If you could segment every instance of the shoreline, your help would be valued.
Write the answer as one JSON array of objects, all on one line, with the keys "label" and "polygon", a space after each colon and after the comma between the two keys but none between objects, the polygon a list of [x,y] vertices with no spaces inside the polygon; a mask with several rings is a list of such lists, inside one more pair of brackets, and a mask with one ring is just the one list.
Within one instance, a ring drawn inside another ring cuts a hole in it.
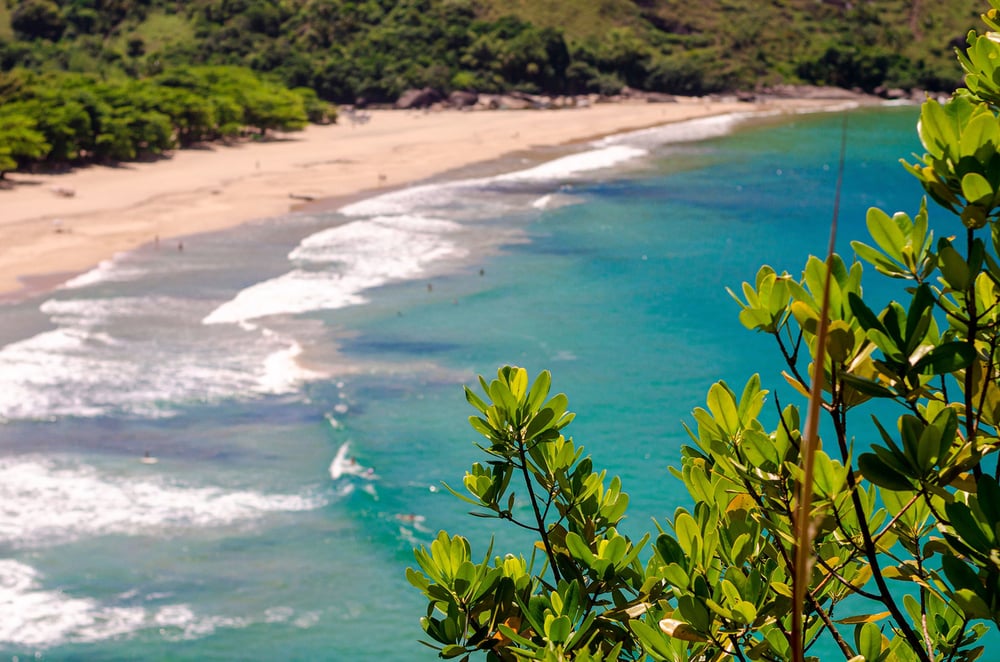
[{"label": "shoreline", "polygon": [[829,111],[843,108],[843,99],[778,99],[761,102],[719,101],[680,97],[676,103],[624,102],[561,110],[442,111],[431,113],[407,111],[372,111],[370,123],[355,127],[342,124],[316,126],[269,141],[207,146],[174,152],[170,158],[115,166],[88,166],[62,174],[11,173],[0,194],[0,304],[10,304],[50,292],[74,276],[87,271],[120,252],[127,252],[155,242],[175,242],[180,238],[238,227],[244,223],[294,212],[327,211],[364,198],[521,153],[576,145],[612,135],[705,117],[739,113],[767,116]]}]

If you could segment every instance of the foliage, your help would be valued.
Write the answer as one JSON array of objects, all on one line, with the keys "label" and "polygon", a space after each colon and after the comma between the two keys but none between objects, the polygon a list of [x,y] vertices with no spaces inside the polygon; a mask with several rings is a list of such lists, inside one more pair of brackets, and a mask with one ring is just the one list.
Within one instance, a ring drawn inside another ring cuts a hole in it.
[{"label": "foliage", "polygon": [[[798,278],[765,266],[734,295],[744,327],[773,337],[791,390],[814,405],[824,419],[822,443],[814,447],[811,423],[794,403],[774,407],[773,421],[766,422],[768,393],[755,375],[738,391],[719,381],[710,388],[704,408],[695,409],[680,467],[671,470],[687,488],[695,505],[677,510],[654,536],[634,541],[616,530],[629,502],[617,477],[609,480],[565,433],[572,418],[565,395],[549,396],[550,377],[545,371],[530,385],[525,369],[505,366],[491,382],[480,378],[481,395],[465,389],[486,461],[474,464],[455,495],[476,507],[475,515],[509,521],[538,538],[531,558],[511,554],[474,556],[467,539],[441,532],[430,547],[416,550],[417,567],[406,576],[429,600],[422,626],[442,658],[468,658],[480,652],[489,660],[803,660],[821,638],[838,649],[846,660],[978,660],[984,653],[981,637],[1000,620],[1000,290],[1000,0],[991,0],[987,34],[970,33],[962,61],[967,85],[944,104],[931,99],[922,105],[919,135],[926,154],[906,166],[947,217],[945,236],[934,237],[925,200],[913,215],[871,208],[866,217],[870,240],[851,244],[858,259],[810,257]],[[862,289],[865,266],[900,283],[899,301],[877,302]],[[798,549],[806,550],[804,566],[795,562]]]},{"label": "foliage", "polygon": [[296,92],[262,79],[248,69],[236,67],[191,67],[170,69],[154,77],[137,80],[103,81],[92,75],[51,72],[39,75],[19,69],[0,76],[0,152],[3,171],[40,163],[54,164],[129,160],[141,157],[159,155],[174,148],[254,131],[261,134],[271,130],[292,131],[303,128],[311,115],[316,121],[328,121],[335,115],[329,105],[319,101],[311,91]]},{"label": "foliage", "polygon": [[868,0],[862,3],[803,0],[760,2],[753,0],[707,0],[693,4],[684,0],[365,0],[196,0],[182,4],[156,0],[96,4],[82,0],[10,0],[9,17],[0,10],[0,70],[23,66],[38,70],[57,69],[99,74],[107,78],[152,76],[172,67],[198,65],[239,65],[275,75],[287,88],[312,87],[323,100],[348,103],[394,101],[407,88],[468,89],[484,92],[519,90],[553,94],[599,92],[615,94],[623,85],[666,92],[695,94],[755,87],[763,83],[803,82],[875,89],[879,86],[952,90],[961,78],[948,43],[961,39],[974,24],[976,0],[957,0],[947,3],[906,3],[899,0]]},{"label": "foliage", "polygon": [[28,116],[11,114],[3,118],[0,128],[0,179],[5,172],[16,169],[19,160],[36,160],[41,158],[49,151],[50,147],[45,141],[43,134],[38,131],[34,120]]}]

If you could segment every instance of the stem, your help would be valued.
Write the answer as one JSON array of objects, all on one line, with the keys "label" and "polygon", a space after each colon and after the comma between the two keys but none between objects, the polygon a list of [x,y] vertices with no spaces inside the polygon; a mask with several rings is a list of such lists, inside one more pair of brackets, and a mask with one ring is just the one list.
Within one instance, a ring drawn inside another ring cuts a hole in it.
[{"label": "stem", "polygon": [[[865,510],[860,498],[857,477],[852,466],[848,466],[847,482],[862,538],[864,552],[871,569],[882,603],[892,615],[898,627],[912,649],[922,662],[931,662],[932,658],[927,656],[920,639],[909,624],[890,592],[880,568],[877,548],[870,530]],[[841,452],[846,461],[848,450],[846,444],[846,429],[842,412],[840,416],[833,416]]]},{"label": "stem", "polygon": [[810,601],[814,610],[818,613],[846,659],[850,660],[855,657],[855,653],[837,629],[830,615],[827,611],[822,609],[815,597],[811,593],[807,593],[807,597]]},{"label": "stem", "polygon": [[808,388],[808,383],[799,372],[797,365],[797,356],[802,336],[800,332],[795,348],[790,353],[779,335],[775,333],[775,337],[786,364],[794,377],[804,388]]},{"label": "stem", "polygon": [[959,652],[958,642],[960,642],[964,636],[965,631],[968,625],[968,619],[963,619],[962,626],[959,631],[954,640],[955,644],[952,648],[952,650],[945,662],[951,662]]},{"label": "stem", "polygon": [[825,374],[827,332],[830,325],[829,315],[831,283],[833,276],[834,251],[846,154],[847,128],[847,114],[843,118],[841,137],[838,173],[826,259],[826,270],[819,322],[815,343],[816,349],[813,361],[813,372],[804,434],[801,442],[800,461],[802,476],[799,486],[799,497],[794,519],[794,539],[793,596],[791,629],[792,635],[791,649],[793,662],[805,662],[803,609],[808,588],[812,551],[812,496],[814,476],[814,457],[818,442],[818,420],[823,399],[823,385]]},{"label": "stem", "polygon": [[[922,585],[919,590],[921,620],[923,628],[924,642],[927,648],[927,653],[929,657],[933,659],[934,655],[933,644],[930,637],[927,624],[926,590]],[[923,566],[919,555],[916,559],[918,571],[923,576]]]},{"label": "stem", "polygon": [[732,645],[732,650],[734,655],[741,661],[745,662],[745,658],[742,653],[741,648],[734,634],[730,634],[729,637],[730,642]]},{"label": "stem", "polygon": [[[973,401],[974,371],[971,365],[965,370],[964,381],[965,385],[964,394],[966,437],[969,442],[974,444],[977,430],[976,420],[973,414],[975,410]],[[968,317],[966,341],[975,355],[975,341],[977,333],[978,319],[978,313],[976,305],[975,284],[974,278],[965,293],[966,310]],[[966,232],[967,246],[967,260],[971,257],[974,244],[974,231],[970,227]],[[982,476],[982,468],[979,462],[973,466],[973,472],[977,480]],[[972,449],[975,453],[975,445]]]},{"label": "stem", "polygon": [[518,453],[521,461],[520,463],[526,487],[536,520],[538,533],[543,543],[552,571],[554,579],[557,584],[561,579],[554,555],[545,525],[544,518],[539,510],[531,480],[527,467],[527,459],[525,449],[525,444],[523,439],[518,439]]}]

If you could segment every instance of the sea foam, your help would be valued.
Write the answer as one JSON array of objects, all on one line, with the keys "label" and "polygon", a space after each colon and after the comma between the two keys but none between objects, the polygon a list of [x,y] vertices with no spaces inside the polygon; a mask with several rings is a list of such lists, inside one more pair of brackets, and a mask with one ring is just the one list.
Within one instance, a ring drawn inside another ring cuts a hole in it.
[{"label": "sea foam", "polygon": [[40,308],[57,327],[0,348],[0,420],[41,419],[64,416],[91,417],[112,414],[158,417],[174,415],[177,406],[228,399],[243,399],[295,391],[300,384],[323,376],[299,367],[294,359],[304,350],[296,339],[259,328],[206,329],[200,322],[205,306],[201,302],[173,297],[50,298]]},{"label": "sea foam", "polygon": [[0,459],[0,499],[5,514],[0,520],[0,544],[10,548],[46,547],[100,535],[157,535],[173,533],[187,529],[215,527],[251,521],[271,513],[313,510],[325,505],[327,498],[319,494],[270,494],[244,489],[227,490],[219,487],[190,485],[165,478],[103,475],[93,467],[38,457],[12,457]]},{"label": "sea foam", "polygon": [[464,203],[463,213],[468,214],[468,201],[479,191],[498,186],[529,183],[540,184],[548,183],[553,191],[560,184],[582,174],[614,167],[628,161],[640,158],[648,154],[647,150],[638,146],[594,143],[591,149],[552,160],[533,167],[488,177],[461,179],[413,186],[372,197],[341,207],[337,212],[350,217],[393,215],[451,208],[458,202]]},{"label": "sea foam", "polygon": [[255,284],[241,291],[231,300],[219,306],[203,319],[204,324],[240,323],[269,315],[301,313],[316,310],[338,308],[365,303],[364,291],[392,281],[415,277],[436,262],[451,257],[462,257],[466,252],[448,238],[461,227],[450,221],[414,215],[378,217],[354,221],[318,232],[304,239],[289,255],[289,260],[301,266],[281,276]]},{"label": "sea foam", "polygon": [[[43,649],[69,643],[91,643],[112,638],[127,637],[143,630],[153,630],[157,636],[168,641],[192,640],[210,635],[220,629],[241,629],[257,623],[288,623],[302,629],[313,627],[320,619],[316,612],[298,612],[287,606],[271,607],[258,614],[231,616],[199,613],[187,603],[169,604],[151,607],[134,604],[135,591],[125,596],[122,605],[106,604],[89,597],[73,597],[61,591],[43,588],[44,576],[32,567],[12,559],[0,559],[0,643]],[[155,600],[157,596],[147,595],[146,600]]]}]

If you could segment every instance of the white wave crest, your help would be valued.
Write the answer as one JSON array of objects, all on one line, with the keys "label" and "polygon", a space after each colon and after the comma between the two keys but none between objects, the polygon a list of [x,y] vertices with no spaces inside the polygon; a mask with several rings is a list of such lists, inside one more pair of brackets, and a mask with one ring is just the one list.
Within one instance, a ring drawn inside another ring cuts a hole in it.
[{"label": "white wave crest", "polygon": [[203,319],[203,324],[238,323],[275,314],[294,314],[324,309],[334,309],[364,303],[363,291],[393,281],[416,277],[435,262],[451,257],[461,257],[466,253],[447,237],[461,228],[458,224],[448,221],[412,215],[379,217],[354,221],[318,232],[306,238],[289,254],[289,259],[313,267],[313,270],[295,269],[283,275],[251,286],[241,291],[231,300],[221,305]]},{"label": "white wave crest", "polygon": [[42,588],[41,584],[44,577],[30,566],[11,559],[0,559],[0,642],[17,645],[44,648],[67,643],[90,643],[116,637],[126,636],[145,629],[153,629],[167,641],[193,640],[207,636],[219,629],[239,629],[258,623],[289,623],[300,628],[310,628],[320,620],[316,612],[296,613],[293,608],[281,606],[266,609],[262,614],[245,616],[201,615],[185,603],[156,607],[106,605],[92,598],[67,596],[63,591]]},{"label": "white wave crest", "polygon": [[303,347],[295,340],[257,327],[209,331],[200,322],[204,312],[204,303],[168,297],[124,297],[103,299],[49,299],[40,307],[58,327],[0,348],[0,419],[45,419],[61,416],[91,417],[114,413],[154,417],[171,416],[177,405],[293,392],[300,383],[323,377],[319,374],[302,368],[295,362]]},{"label": "white wave crest", "polygon": [[493,179],[503,182],[518,181],[560,181],[582,173],[610,168],[625,162],[639,158],[648,154],[645,149],[626,145],[610,145],[559,158],[528,169],[500,175]]},{"label": "white wave crest", "polygon": [[246,490],[226,490],[219,487],[192,486],[157,478],[101,475],[95,468],[84,465],[61,465],[50,459],[34,458],[7,458],[0,460],[0,501],[3,505],[3,516],[0,520],[0,543],[17,548],[47,546],[99,535],[156,535],[183,529],[213,527],[255,520],[271,513],[312,510],[323,506],[326,500],[320,495],[292,494],[267,494]]}]

